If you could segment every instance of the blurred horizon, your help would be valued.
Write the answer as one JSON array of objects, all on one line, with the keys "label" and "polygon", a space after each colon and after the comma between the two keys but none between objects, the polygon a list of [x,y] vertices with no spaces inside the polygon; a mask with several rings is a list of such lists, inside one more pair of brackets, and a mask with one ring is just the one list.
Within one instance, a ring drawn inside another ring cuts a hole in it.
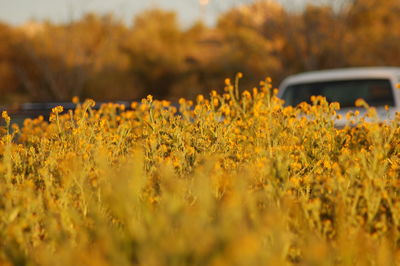
[{"label": "blurred horizon", "polygon": [[[25,6],[26,0],[20,0],[16,2],[7,3],[8,10],[2,8],[0,14],[0,38],[0,104],[18,104],[31,101],[70,101],[74,96],[102,101],[141,99],[151,93],[155,98],[175,101],[180,98],[195,99],[198,94],[208,95],[212,90],[223,91],[225,78],[234,78],[237,73],[242,72],[244,77],[241,81],[241,90],[251,90],[267,77],[271,77],[276,88],[286,76],[301,72],[333,68],[368,66],[400,66],[400,32],[393,30],[400,27],[400,0],[336,0],[335,5],[325,0],[296,1],[290,0],[248,0],[224,1],[210,0],[170,1],[167,6],[165,0],[155,0],[135,5],[135,17],[130,8],[121,8],[133,16],[129,24],[116,12],[100,12],[103,7],[105,11],[108,7],[89,3],[99,3],[104,0],[85,0],[87,8],[81,8],[82,14],[72,11],[69,22],[40,21],[17,25],[5,21],[4,14],[17,15],[30,10],[37,10],[49,0],[40,0]],[[183,26],[178,14],[192,17],[192,24]],[[49,7],[62,7],[62,3],[78,3],[73,0],[59,1]],[[208,25],[203,18],[208,15],[215,16],[213,25]],[[48,11],[42,9],[43,19]]]},{"label": "blurred horizon", "polygon": [[78,20],[87,13],[106,14],[111,14],[129,25],[131,24],[135,16],[144,10],[156,8],[177,12],[180,25],[189,26],[198,20],[202,20],[208,25],[214,25],[220,13],[238,4],[238,1],[208,1],[207,5],[203,7],[198,0],[162,0],[140,1],[118,0],[113,1],[101,0],[60,0],[56,1],[48,0],[38,0],[34,1],[28,0],[14,0],[6,3],[0,11],[0,20],[15,26],[19,26],[31,21],[49,21],[53,23],[65,23]]},{"label": "blurred horizon", "polygon": [[[200,20],[209,26],[214,26],[217,22],[219,15],[224,12],[239,5],[246,5],[260,0],[152,0],[144,1],[114,0],[112,1],[104,0],[16,0],[12,1],[0,0],[2,8],[0,10],[0,21],[15,26],[20,26],[33,21],[38,22],[49,21],[52,23],[61,24],[79,20],[88,13],[95,13],[101,15],[110,14],[121,20],[128,25],[132,23],[136,15],[147,9],[159,8],[165,10],[177,12],[179,22],[182,26],[187,27]],[[330,2],[326,0],[275,0],[277,2],[290,9],[298,10],[304,7],[307,3],[320,4]]]}]

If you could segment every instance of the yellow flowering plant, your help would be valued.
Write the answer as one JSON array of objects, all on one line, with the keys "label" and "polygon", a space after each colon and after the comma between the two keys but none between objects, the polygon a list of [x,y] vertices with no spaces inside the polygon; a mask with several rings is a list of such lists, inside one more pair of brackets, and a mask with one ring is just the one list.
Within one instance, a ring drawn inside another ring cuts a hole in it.
[{"label": "yellow flowering plant", "polygon": [[[400,218],[400,116],[387,123],[368,121],[337,129],[331,118],[340,107],[337,103],[329,103],[322,97],[312,97],[311,104],[303,103],[296,107],[284,106],[269,78],[260,83],[260,87],[240,92],[237,82],[243,75],[237,74],[234,85],[228,78],[225,82],[226,87],[222,95],[213,90],[208,97],[199,94],[195,102],[185,99],[179,99],[179,110],[166,101],[161,101],[149,96],[140,103],[132,103],[129,109],[117,104],[105,104],[95,110],[93,99],[81,103],[75,98],[76,110],[64,113],[61,106],[53,109],[50,122],[43,118],[27,119],[21,129],[11,131],[3,130],[0,136],[0,264],[57,265],[300,265],[364,264],[393,265],[399,262]],[[12,119],[4,111],[2,115],[8,129]]]}]

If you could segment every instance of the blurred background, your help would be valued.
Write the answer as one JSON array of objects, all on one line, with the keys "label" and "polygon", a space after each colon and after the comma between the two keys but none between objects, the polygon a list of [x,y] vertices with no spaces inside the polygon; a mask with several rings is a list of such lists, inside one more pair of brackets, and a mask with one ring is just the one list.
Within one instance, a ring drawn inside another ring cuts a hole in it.
[{"label": "blurred background", "polygon": [[279,0],[155,0],[151,1],[135,0],[16,0],[12,1],[0,0],[0,105],[14,106],[28,102],[55,102],[70,101],[72,97],[92,98],[97,101],[136,100],[151,94],[158,98],[174,101],[180,97],[191,98],[200,93],[207,94],[213,89],[222,89],[225,78],[232,77],[238,72],[244,73],[242,88],[251,89],[267,76],[273,77],[275,87],[285,77],[291,74],[311,70],[355,66],[400,66],[400,0],[335,0],[329,1]]}]

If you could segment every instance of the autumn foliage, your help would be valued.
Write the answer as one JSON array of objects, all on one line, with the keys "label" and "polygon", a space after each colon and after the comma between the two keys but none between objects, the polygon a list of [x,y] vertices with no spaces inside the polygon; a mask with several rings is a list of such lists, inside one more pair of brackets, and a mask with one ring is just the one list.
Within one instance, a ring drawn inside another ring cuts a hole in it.
[{"label": "autumn foliage", "polygon": [[49,22],[32,22],[22,26],[0,25],[0,92],[6,96],[1,98],[2,104],[29,101],[57,101],[70,100],[72,96],[91,97],[97,100],[129,100],[141,98],[150,93],[158,97],[175,100],[179,97],[193,98],[197,94],[221,87],[221,80],[240,71],[245,74],[244,85],[253,86],[266,75],[271,75],[276,83],[289,74],[310,70],[351,66],[400,65],[399,29],[400,22],[398,0],[358,0],[345,2],[341,7],[308,5],[303,11],[289,11],[278,4],[270,1],[259,1],[230,10],[221,15],[216,26],[208,27],[199,22],[187,28],[180,27],[175,13],[156,9],[145,11],[135,18],[131,27],[111,15],[89,14],[76,21],[63,24],[56,24]]}]

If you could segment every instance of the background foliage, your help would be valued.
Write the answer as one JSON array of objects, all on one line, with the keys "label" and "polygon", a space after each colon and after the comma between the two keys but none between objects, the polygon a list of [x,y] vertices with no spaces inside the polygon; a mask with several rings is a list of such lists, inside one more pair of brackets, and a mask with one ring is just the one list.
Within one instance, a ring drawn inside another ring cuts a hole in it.
[{"label": "background foliage", "polygon": [[208,27],[199,22],[187,28],[180,27],[175,13],[156,9],[145,11],[134,19],[131,27],[111,15],[88,14],[79,20],[64,24],[54,24],[50,22],[32,22],[20,27],[14,27],[0,23],[0,91],[4,96],[0,100],[3,104],[27,101],[69,101],[73,96],[91,97],[97,100],[129,100],[144,97],[150,92],[156,97],[174,100],[180,97],[193,98],[196,94],[220,87],[223,79],[240,71],[245,74],[243,85],[253,87],[268,74],[273,77],[276,84],[287,75],[303,71],[338,67],[400,64],[400,32],[396,30],[400,25],[398,0],[349,0],[339,9],[331,6],[309,5],[302,11],[290,12],[278,4],[270,1],[257,1],[228,11],[221,15],[215,27]]}]

